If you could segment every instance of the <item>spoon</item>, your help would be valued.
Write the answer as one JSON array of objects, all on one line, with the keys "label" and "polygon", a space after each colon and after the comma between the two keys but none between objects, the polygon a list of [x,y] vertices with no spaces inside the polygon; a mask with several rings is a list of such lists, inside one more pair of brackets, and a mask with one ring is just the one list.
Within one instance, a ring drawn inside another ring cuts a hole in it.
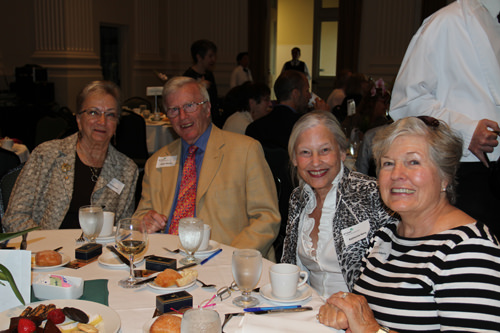
[{"label": "spoon", "polygon": [[176,254],[180,252],[180,249],[171,250],[165,247],[163,249],[171,253],[172,253]]},{"label": "spoon", "polygon": [[207,289],[214,288],[217,286],[214,284],[207,284],[202,281],[198,279],[195,280],[202,284],[202,288]]}]

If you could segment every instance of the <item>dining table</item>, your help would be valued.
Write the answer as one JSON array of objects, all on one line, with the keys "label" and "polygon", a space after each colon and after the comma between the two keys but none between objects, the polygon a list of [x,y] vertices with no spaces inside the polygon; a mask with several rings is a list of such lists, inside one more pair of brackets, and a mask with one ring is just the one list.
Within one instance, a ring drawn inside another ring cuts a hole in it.
[{"label": "dining table", "polygon": [[165,116],[163,114],[160,119],[156,120],[152,116],[145,118],[146,126],[146,137],[148,152],[150,155],[152,154],[164,146],[174,141],[178,136],[175,132],[172,126]]},{"label": "dining table", "polygon": [[[125,265],[111,266],[107,265],[101,260],[97,259],[77,269],[62,266],[43,271],[47,273],[81,278],[86,281],[101,279],[107,279],[108,306],[118,314],[121,322],[119,332],[147,332],[147,325],[151,323],[156,307],[156,297],[168,293],[164,290],[158,290],[146,284],[136,289],[126,289],[119,286],[118,281],[129,276],[129,267]],[[270,288],[269,270],[275,263],[263,258],[262,272],[258,285],[260,292],[251,292],[258,298],[260,307],[264,307],[296,305],[313,307],[311,311],[287,313],[257,314],[246,313],[245,315],[232,317],[224,327],[224,332],[338,332],[319,323],[316,316],[324,300],[311,287],[307,298],[302,298],[294,302],[278,302],[262,292]],[[208,289],[201,288],[201,284],[197,282],[185,289],[193,298],[193,307],[197,307],[213,297],[219,289],[229,286],[234,281],[232,273],[232,254],[236,248],[210,240],[210,249],[223,249],[220,253],[214,256],[204,264],[193,267],[198,273],[198,279],[207,284],[215,284],[216,287]],[[75,260],[75,249],[83,244],[75,242],[81,233],[81,229],[66,229],[64,230],[36,230],[29,233],[27,239],[27,251],[38,251],[62,247],[60,253],[71,261]],[[178,236],[169,234],[156,233],[148,235],[148,244],[136,263],[136,269],[145,269],[145,260],[139,260],[149,255],[161,256],[177,260],[177,267],[181,266],[179,262],[185,255],[182,250],[176,254],[166,251],[181,248]],[[222,323],[227,313],[242,313],[243,309],[233,304],[232,300],[242,293],[234,290],[228,299],[213,298],[215,305],[209,308],[218,312]],[[101,257],[111,255],[106,245],[114,245],[114,236],[97,239],[103,245]],[[9,245],[19,249],[21,237],[10,240]],[[195,256],[201,259],[206,258],[215,251],[205,251]],[[40,272],[33,270],[32,275]],[[0,322],[0,326],[6,324]]]}]

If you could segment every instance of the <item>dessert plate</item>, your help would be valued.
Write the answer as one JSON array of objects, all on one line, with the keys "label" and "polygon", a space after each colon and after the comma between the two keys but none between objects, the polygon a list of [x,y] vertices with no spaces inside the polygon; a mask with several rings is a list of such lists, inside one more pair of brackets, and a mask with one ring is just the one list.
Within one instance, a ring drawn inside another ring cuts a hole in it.
[{"label": "dessert plate", "polygon": [[272,289],[271,284],[268,284],[261,288],[260,289],[260,294],[265,298],[273,302],[284,303],[290,303],[299,302],[304,300],[312,296],[312,289],[307,283],[297,289],[297,291],[294,297],[288,299],[284,299],[278,298],[272,294]]},{"label": "dessert plate", "polygon": [[[39,266],[34,263],[34,261],[33,260],[32,269],[35,270],[49,270],[64,266],[65,265],[70,261],[70,257],[66,255],[61,253],[62,259],[62,260],[61,264],[57,265],[49,266]],[[32,257],[34,256],[33,254]]]},{"label": "dessert plate", "polygon": [[[28,306],[34,308],[40,304],[54,304],[57,308],[72,307],[82,310],[90,317],[90,316],[99,314],[103,320],[95,327],[101,332],[115,333],[119,331],[121,324],[119,315],[111,308],[102,304],[83,300],[72,300],[60,299],[58,300],[49,300],[32,303],[25,306],[24,305],[12,308],[1,313],[0,314],[0,329],[5,330],[9,328],[10,318],[13,317],[19,316],[24,309]],[[71,322],[68,318],[67,323]]]}]

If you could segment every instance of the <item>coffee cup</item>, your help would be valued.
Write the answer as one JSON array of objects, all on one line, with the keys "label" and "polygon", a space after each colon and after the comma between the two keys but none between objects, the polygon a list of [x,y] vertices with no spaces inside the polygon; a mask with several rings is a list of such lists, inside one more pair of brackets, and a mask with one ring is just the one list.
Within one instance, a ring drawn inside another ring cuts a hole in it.
[{"label": "coffee cup", "polygon": [[107,237],[113,234],[113,230],[115,214],[114,212],[104,211],[103,214],[103,222],[101,230],[99,237]]},{"label": "coffee cup", "polygon": [[12,150],[14,142],[13,140],[7,137],[2,140],[1,147],[8,150]]},{"label": "coffee cup", "polygon": [[[293,298],[296,294],[298,288],[305,284],[307,280],[309,275],[306,271],[301,271],[299,267],[296,265],[284,263],[275,264],[271,267],[270,272],[270,277],[272,290],[272,294],[277,298],[282,299],[288,299]],[[299,277],[302,278],[299,283]]]},{"label": "coffee cup", "polygon": [[206,224],[204,224],[203,238],[198,250],[200,251],[204,251],[208,249],[211,235],[211,229],[210,225]]}]

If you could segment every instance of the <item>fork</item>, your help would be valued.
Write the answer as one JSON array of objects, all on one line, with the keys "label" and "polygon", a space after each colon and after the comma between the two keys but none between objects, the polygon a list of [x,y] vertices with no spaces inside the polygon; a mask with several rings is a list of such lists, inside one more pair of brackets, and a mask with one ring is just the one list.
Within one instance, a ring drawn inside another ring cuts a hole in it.
[{"label": "fork", "polygon": [[180,249],[171,250],[165,247],[163,247],[163,249],[171,253],[176,254],[180,252]]},{"label": "fork", "polygon": [[84,235],[84,233],[82,232],[79,238],[76,239],[76,243],[79,244],[85,242]]}]

